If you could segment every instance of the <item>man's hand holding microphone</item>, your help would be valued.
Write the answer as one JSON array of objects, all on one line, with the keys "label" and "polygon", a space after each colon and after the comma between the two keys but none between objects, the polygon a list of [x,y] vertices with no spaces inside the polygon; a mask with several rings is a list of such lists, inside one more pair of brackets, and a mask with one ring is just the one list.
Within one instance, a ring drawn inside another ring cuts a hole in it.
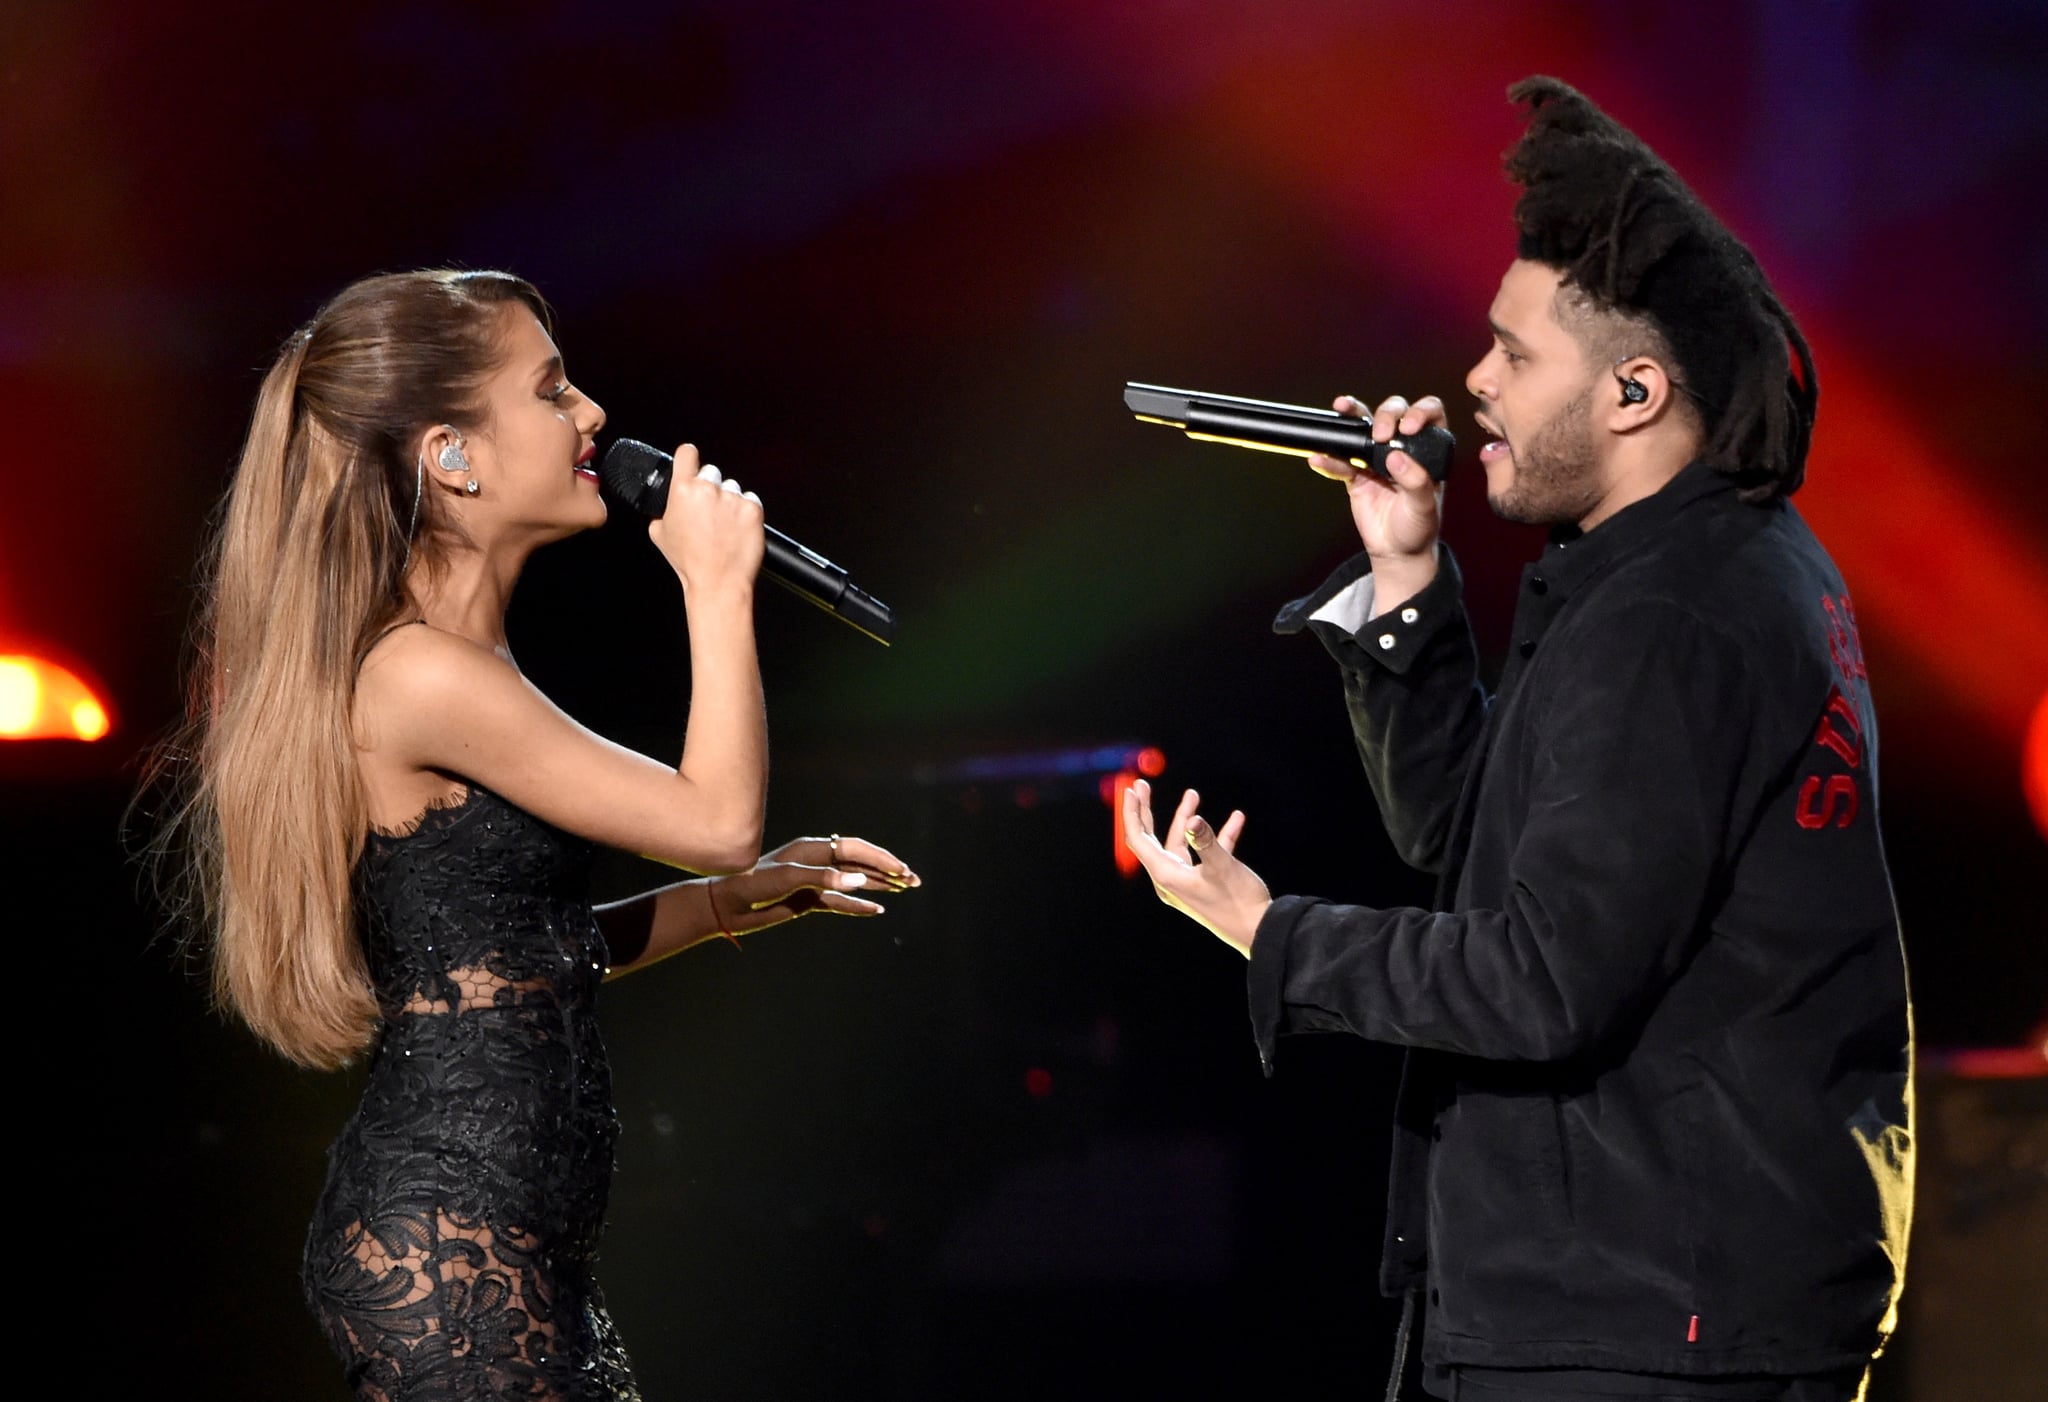
[{"label": "man's hand holding microphone", "polygon": [[[1434,579],[1437,569],[1436,543],[1441,529],[1444,487],[1408,454],[1398,451],[1387,453],[1385,478],[1323,453],[1309,458],[1310,467],[1320,474],[1346,484],[1354,525],[1373,564],[1375,616],[1386,613],[1416,595]],[[1412,403],[1400,396],[1389,396],[1370,415],[1374,442],[1446,425],[1445,407],[1437,396],[1426,396]],[[1338,397],[1332,407],[1338,413],[1360,418],[1369,417],[1364,403],[1348,395]]]}]

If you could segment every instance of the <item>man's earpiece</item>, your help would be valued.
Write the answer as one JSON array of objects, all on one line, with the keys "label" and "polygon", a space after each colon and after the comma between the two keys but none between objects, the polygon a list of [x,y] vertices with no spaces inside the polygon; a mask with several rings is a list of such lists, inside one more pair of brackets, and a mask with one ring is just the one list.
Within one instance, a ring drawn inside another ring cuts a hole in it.
[{"label": "man's earpiece", "polygon": [[1650,396],[1647,388],[1634,378],[1617,376],[1622,392],[1622,405],[1642,404]]}]

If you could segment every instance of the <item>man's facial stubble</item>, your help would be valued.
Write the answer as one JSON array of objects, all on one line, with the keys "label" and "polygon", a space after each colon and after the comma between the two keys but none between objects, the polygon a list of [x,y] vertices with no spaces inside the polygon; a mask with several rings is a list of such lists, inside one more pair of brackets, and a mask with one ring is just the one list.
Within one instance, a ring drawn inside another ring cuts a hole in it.
[{"label": "man's facial stubble", "polygon": [[1509,521],[1548,526],[1576,523],[1592,512],[1601,497],[1590,411],[1592,388],[1590,383],[1514,450],[1510,486],[1489,501],[1496,514]]}]

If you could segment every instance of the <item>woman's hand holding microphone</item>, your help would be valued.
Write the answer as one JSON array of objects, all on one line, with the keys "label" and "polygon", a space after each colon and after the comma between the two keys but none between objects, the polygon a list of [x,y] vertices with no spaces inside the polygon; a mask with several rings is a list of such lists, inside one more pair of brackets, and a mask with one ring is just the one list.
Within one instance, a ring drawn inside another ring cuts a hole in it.
[{"label": "woman's hand holding microphone", "polygon": [[716,466],[700,463],[698,451],[692,444],[678,446],[664,514],[649,524],[649,537],[678,574],[687,598],[733,590],[749,595],[765,551],[764,518],[759,497],[723,475]]}]

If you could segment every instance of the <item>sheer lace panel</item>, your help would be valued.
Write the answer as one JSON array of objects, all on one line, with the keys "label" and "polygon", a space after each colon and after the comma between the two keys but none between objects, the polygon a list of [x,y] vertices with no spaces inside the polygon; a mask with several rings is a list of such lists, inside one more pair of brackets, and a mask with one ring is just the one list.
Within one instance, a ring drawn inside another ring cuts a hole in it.
[{"label": "sheer lace panel", "polygon": [[470,1363],[488,1370],[492,1396],[549,1396],[540,1373],[554,1349],[555,1327],[542,1282],[530,1269],[533,1242],[521,1233],[461,1222],[443,1210],[428,1216],[387,1216],[369,1224],[352,1222],[344,1233],[345,1263],[336,1273],[334,1294],[348,1302],[333,1317],[356,1357],[367,1361],[359,1396],[386,1399],[389,1385],[424,1364],[459,1373]]},{"label": "sheer lace panel", "polygon": [[532,998],[553,1000],[555,989],[551,979],[541,976],[513,981],[487,967],[461,967],[447,970],[437,981],[452,984],[457,996],[451,1000],[443,992],[431,993],[424,989],[416,989],[398,1011],[403,1014],[422,1015],[445,1014],[516,1007]]},{"label": "sheer lace panel", "polygon": [[382,1402],[405,1402],[418,1398],[503,1399],[638,1398],[606,1319],[598,1308],[568,1310],[553,1296],[534,1234],[467,1220],[443,1209],[413,1214],[394,1213],[348,1224],[325,1278],[315,1283],[330,1305],[325,1320],[347,1358],[357,1397]]}]

